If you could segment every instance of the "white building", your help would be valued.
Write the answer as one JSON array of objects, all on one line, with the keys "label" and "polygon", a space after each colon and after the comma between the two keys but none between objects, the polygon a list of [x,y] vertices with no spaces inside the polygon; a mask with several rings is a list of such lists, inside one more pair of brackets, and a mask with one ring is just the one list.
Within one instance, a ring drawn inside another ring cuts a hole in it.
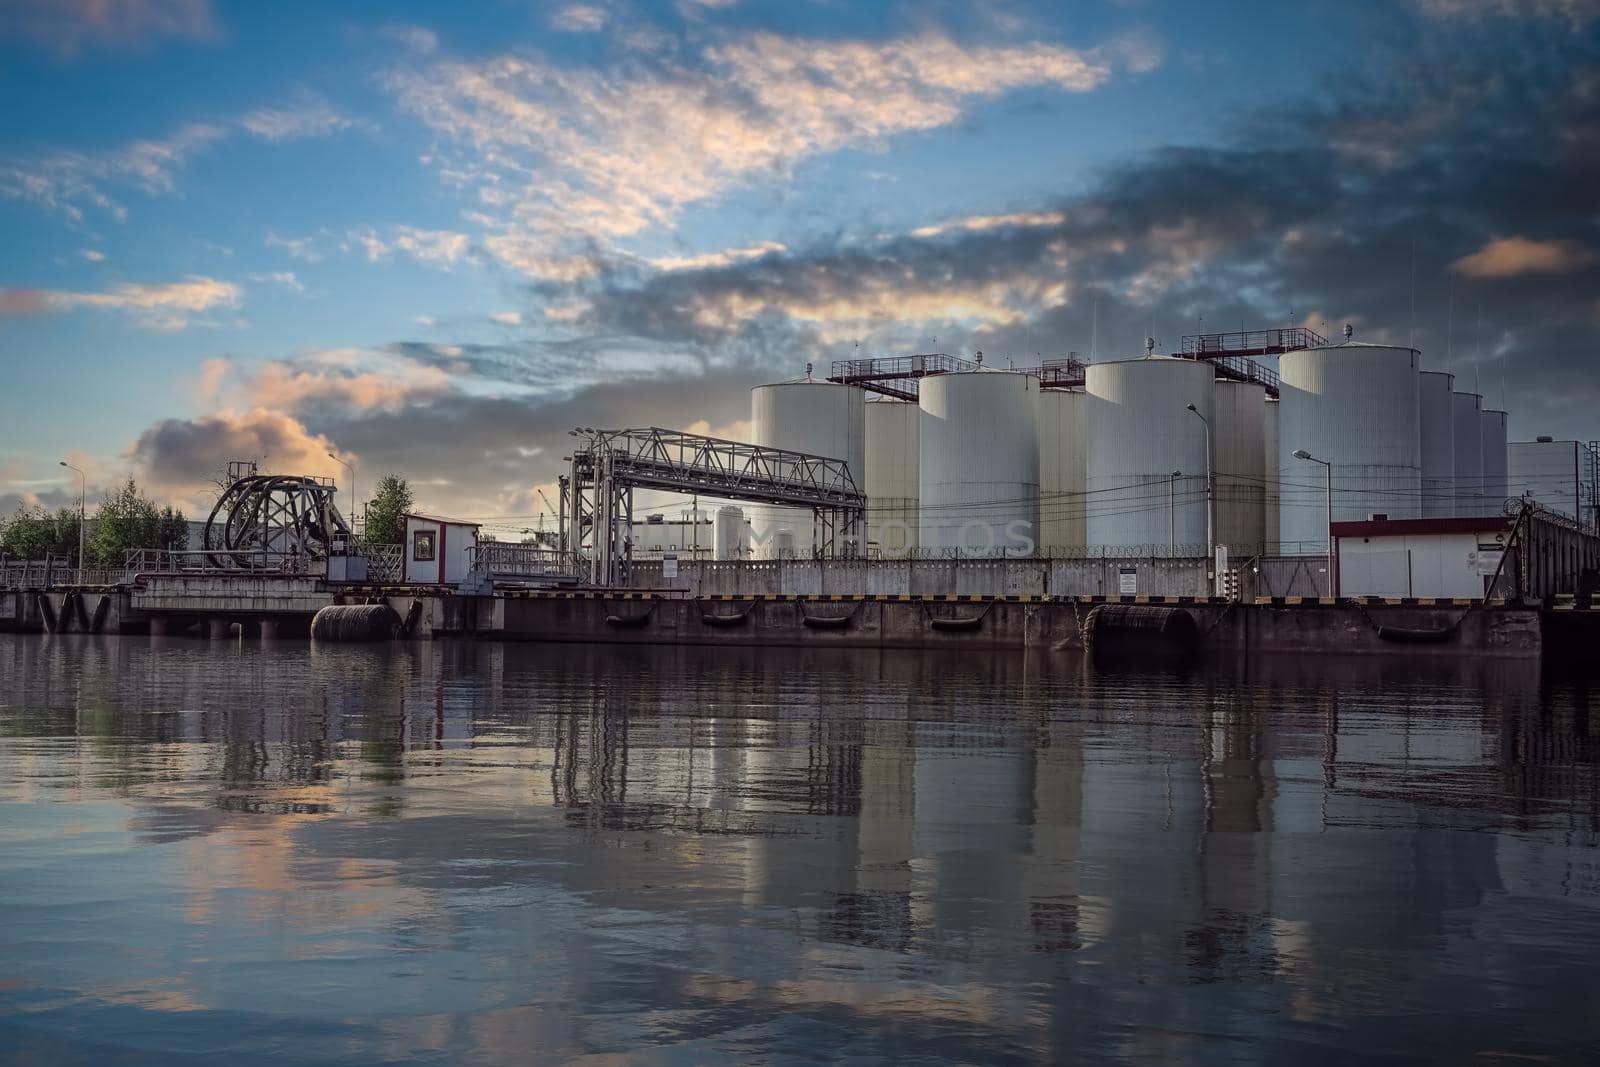
[{"label": "white building", "polygon": [[1499,566],[1514,523],[1512,516],[1474,516],[1468,517],[1335,522],[1332,527],[1338,566],[1338,591],[1341,596],[1482,598]]},{"label": "white building", "polygon": [[458,585],[471,570],[472,554],[478,542],[479,524],[407,513],[405,520],[405,582],[417,584]]}]

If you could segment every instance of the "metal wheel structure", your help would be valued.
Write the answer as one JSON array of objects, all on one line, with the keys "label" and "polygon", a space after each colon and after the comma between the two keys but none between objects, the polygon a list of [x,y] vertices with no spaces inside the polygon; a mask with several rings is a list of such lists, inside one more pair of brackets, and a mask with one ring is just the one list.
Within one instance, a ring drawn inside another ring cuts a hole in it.
[{"label": "metal wheel structure", "polygon": [[252,474],[238,478],[223,492],[209,515],[205,530],[205,544],[216,562],[244,569],[266,567],[280,568],[285,561],[324,559],[336,539],[349,541],[352,531],[334,504],[335,486],[310,476]]}]

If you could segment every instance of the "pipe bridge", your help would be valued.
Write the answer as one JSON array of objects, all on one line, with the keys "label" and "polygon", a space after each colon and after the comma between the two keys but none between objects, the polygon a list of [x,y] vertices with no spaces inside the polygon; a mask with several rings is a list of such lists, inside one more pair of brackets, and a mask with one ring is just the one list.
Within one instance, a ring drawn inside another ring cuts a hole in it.
[{"label": "pipe bridge", "polygon": [[851,557],[860,555],[866,500],[845,460],[659,428],[637,429],[603,430],[584,428],[569,432],[586,442],[571,455],[569,473],[560,479],[561,552],[580,559],[591,583],[600,587],[627,583],[630,579],[634,489],[650,489],[813,510],[820,556]]}]

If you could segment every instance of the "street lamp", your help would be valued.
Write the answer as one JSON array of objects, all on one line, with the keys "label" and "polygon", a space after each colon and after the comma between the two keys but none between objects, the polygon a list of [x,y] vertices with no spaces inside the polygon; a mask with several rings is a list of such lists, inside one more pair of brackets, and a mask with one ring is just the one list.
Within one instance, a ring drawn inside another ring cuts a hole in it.
[{"label": "street lamp", "polygon": [[1173,471],[1169,477],[1169,557],[1175,557],[1175,481],[1182,476],[1182,471]]},{"label": "street lamp", "polygon": [[352,498],[352,509],[349,521],[354,524],[357,505],[356,478],[354,465],[341,459],[330,451],[327,456],[346,467],[350,474]]},{"label": "street lamp", "polygon": [[1292,456],[1303,461],[1310,461],[1324,466],[1326,479],[1326,508],[1328,541],[1327,566],[1330,595],[1336,598],[1339,594],[1339,585],[1337,577],[1337,563],[1332,532],[1331,462],[1318,459],[1304,449],[1297,449],[1292,452]]},{"label": "street lamp", "polygon": [[1202,422],[1205,428],[1206,499],[1207,503],[1207,551],[1208,559],[1214,562],[1216,554],[1215,548],[1214,475],[1212,461],[1212,435],[1209,421],[1193,403],[1186,405],[1186,410],[1196,415]]},{"label": "street lamp", "polygon": [[80,509],[78,568],[81,581],[82,572],[84,565],[86,482],[85,471],[63,460],[58,464],[77,473],[80,479]]}]

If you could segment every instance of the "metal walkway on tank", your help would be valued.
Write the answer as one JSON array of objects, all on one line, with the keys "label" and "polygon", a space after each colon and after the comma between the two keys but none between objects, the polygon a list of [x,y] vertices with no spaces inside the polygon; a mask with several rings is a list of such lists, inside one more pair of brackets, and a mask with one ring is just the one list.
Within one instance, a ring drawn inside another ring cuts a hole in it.
[{"label": "metal walkway on tank", "polygon": [[[1326,338],[1312,330],[1298,327],[1278,329],[1183,335],[1181,349],[1171,356],[1209,362],[1217,378],[1261,385],[1270,396],[1279,396],[1280,382],[1277,372],[1256,362],[1256,357],[1273,356],[1300,349],[1326,346]],[[834,361],[828,382],[860,386],[869,391],[911,402],[918,400],[918,382],[931,375],[980,369],[981,364],[942,353]],[[1044,361],[1039,365],[1014,369],[1037,376],[1040,389],[1083,389],[1088,365],[1074,352],[1066,357]]]}]

